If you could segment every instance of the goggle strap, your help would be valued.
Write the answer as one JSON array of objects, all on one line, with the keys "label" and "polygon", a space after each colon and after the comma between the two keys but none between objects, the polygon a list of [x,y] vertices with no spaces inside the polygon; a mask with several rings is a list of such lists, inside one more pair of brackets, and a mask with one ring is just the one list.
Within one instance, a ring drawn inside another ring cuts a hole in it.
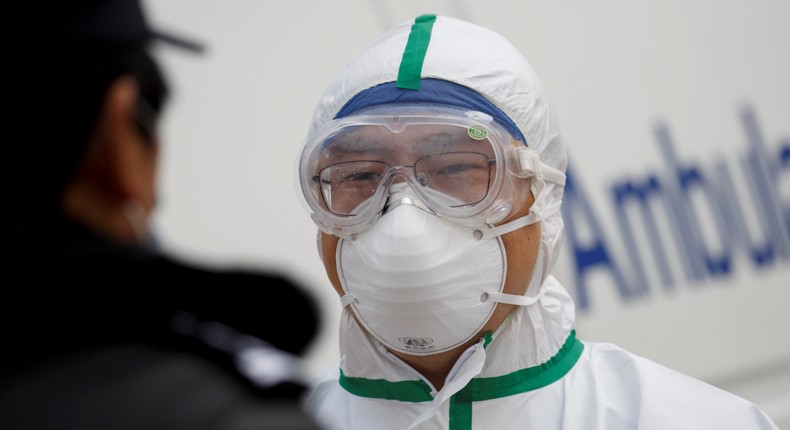
[{"label": "goggle strap", "polygon": [[[566,175],[561,171],[545,164],[541,163],[541,175],[544,180],[563,186],[565,185]],[[537,179],[541,179],[540,177]]]},{"label": "goggle strap", "polygon": [[537,180],[550,182],[564,186],[565,184],[566,176],[563,172],[544,163],[540,160],[538,154],[535,150],[528,148],[520,148],[518,152],[519,163],[522,177],[536,177]]}]

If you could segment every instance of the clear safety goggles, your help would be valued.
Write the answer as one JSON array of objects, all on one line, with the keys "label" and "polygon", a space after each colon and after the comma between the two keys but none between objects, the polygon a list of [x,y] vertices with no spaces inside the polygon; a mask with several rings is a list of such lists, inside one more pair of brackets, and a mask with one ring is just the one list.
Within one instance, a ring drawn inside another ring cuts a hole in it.
[{"label": "clear safety goggles", "polygon": [[[523,179],[529,176],[521,161],[528,148],[485,113],[446,107],[410,106],[371,108],[348,117],[332,121],[311,135],[303,146],[297,162],[296,172],[303,203],[320,229],[328,233],[344,236],[363,230],[379,217],[387,204],[393,185],[405,183],[419,199],[425,208],[437,215],[468,225],[478,225],[499,221],[524,200],[529,190]],[[513,185],[514,178],[523,178]]]}]

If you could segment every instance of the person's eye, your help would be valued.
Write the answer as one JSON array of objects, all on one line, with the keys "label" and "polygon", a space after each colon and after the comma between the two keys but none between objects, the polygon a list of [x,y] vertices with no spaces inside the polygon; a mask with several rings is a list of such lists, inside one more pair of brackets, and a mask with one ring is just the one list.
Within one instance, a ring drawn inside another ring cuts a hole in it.
[{"label": "person's eye", "polygon": [[454,163],[452,164],[444,165],[435,172],[436,175],[447,175],[460,174],[482,168],[476,163]]},{"label": "person's eye", "polygon": [[361,172],[356,172],[348,174],[343,176],[342,181],[346,182],[347,181],[354,181],[358,182],[367,181],[371,181],[380,179],[380,175],[378,173],[371,171],[363,171]]}]

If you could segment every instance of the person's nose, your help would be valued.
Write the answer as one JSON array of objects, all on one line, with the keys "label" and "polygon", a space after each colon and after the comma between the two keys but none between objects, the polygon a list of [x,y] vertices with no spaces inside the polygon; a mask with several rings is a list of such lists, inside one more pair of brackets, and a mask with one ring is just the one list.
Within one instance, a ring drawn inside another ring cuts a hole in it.
[{"label": "person's nose", "polygon": [[409,186],[402,178],[398,182],[394,182],[389,186],[387,198],[384,205],[383,214],[402,204],[413,204],[411,196],[407,195],[406,191]]}]

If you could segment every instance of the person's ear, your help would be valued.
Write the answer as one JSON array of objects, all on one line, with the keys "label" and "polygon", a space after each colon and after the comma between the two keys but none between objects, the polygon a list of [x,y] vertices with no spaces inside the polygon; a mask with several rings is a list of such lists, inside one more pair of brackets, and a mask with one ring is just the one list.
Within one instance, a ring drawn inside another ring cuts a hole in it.
[{"label": "person's ear", "polygon": [[138,105],[141,101],[137,80],[129,76],[119,76],[108,88],[101,116],[102,140],[104,160],[108,167],[108,177],[123,201],[133,200],[139,202],[147,212],[151,210],[155,202],[155,189],[157,154],[156,143],[150,140],[154,137],[144,134],[138,123]]},{"label": "person's ear", "polygon": [[156,144],[145,135],[138,124],[137,112],[139,92],[136,80],[128,76],[121,76],[109,85],[95,119],[89,140],[75,176],[63,192],[62,203],[65,212],[96,230],[117,238],[140,241],[147,232],[149,215],[154,206],[156,159]]}]

